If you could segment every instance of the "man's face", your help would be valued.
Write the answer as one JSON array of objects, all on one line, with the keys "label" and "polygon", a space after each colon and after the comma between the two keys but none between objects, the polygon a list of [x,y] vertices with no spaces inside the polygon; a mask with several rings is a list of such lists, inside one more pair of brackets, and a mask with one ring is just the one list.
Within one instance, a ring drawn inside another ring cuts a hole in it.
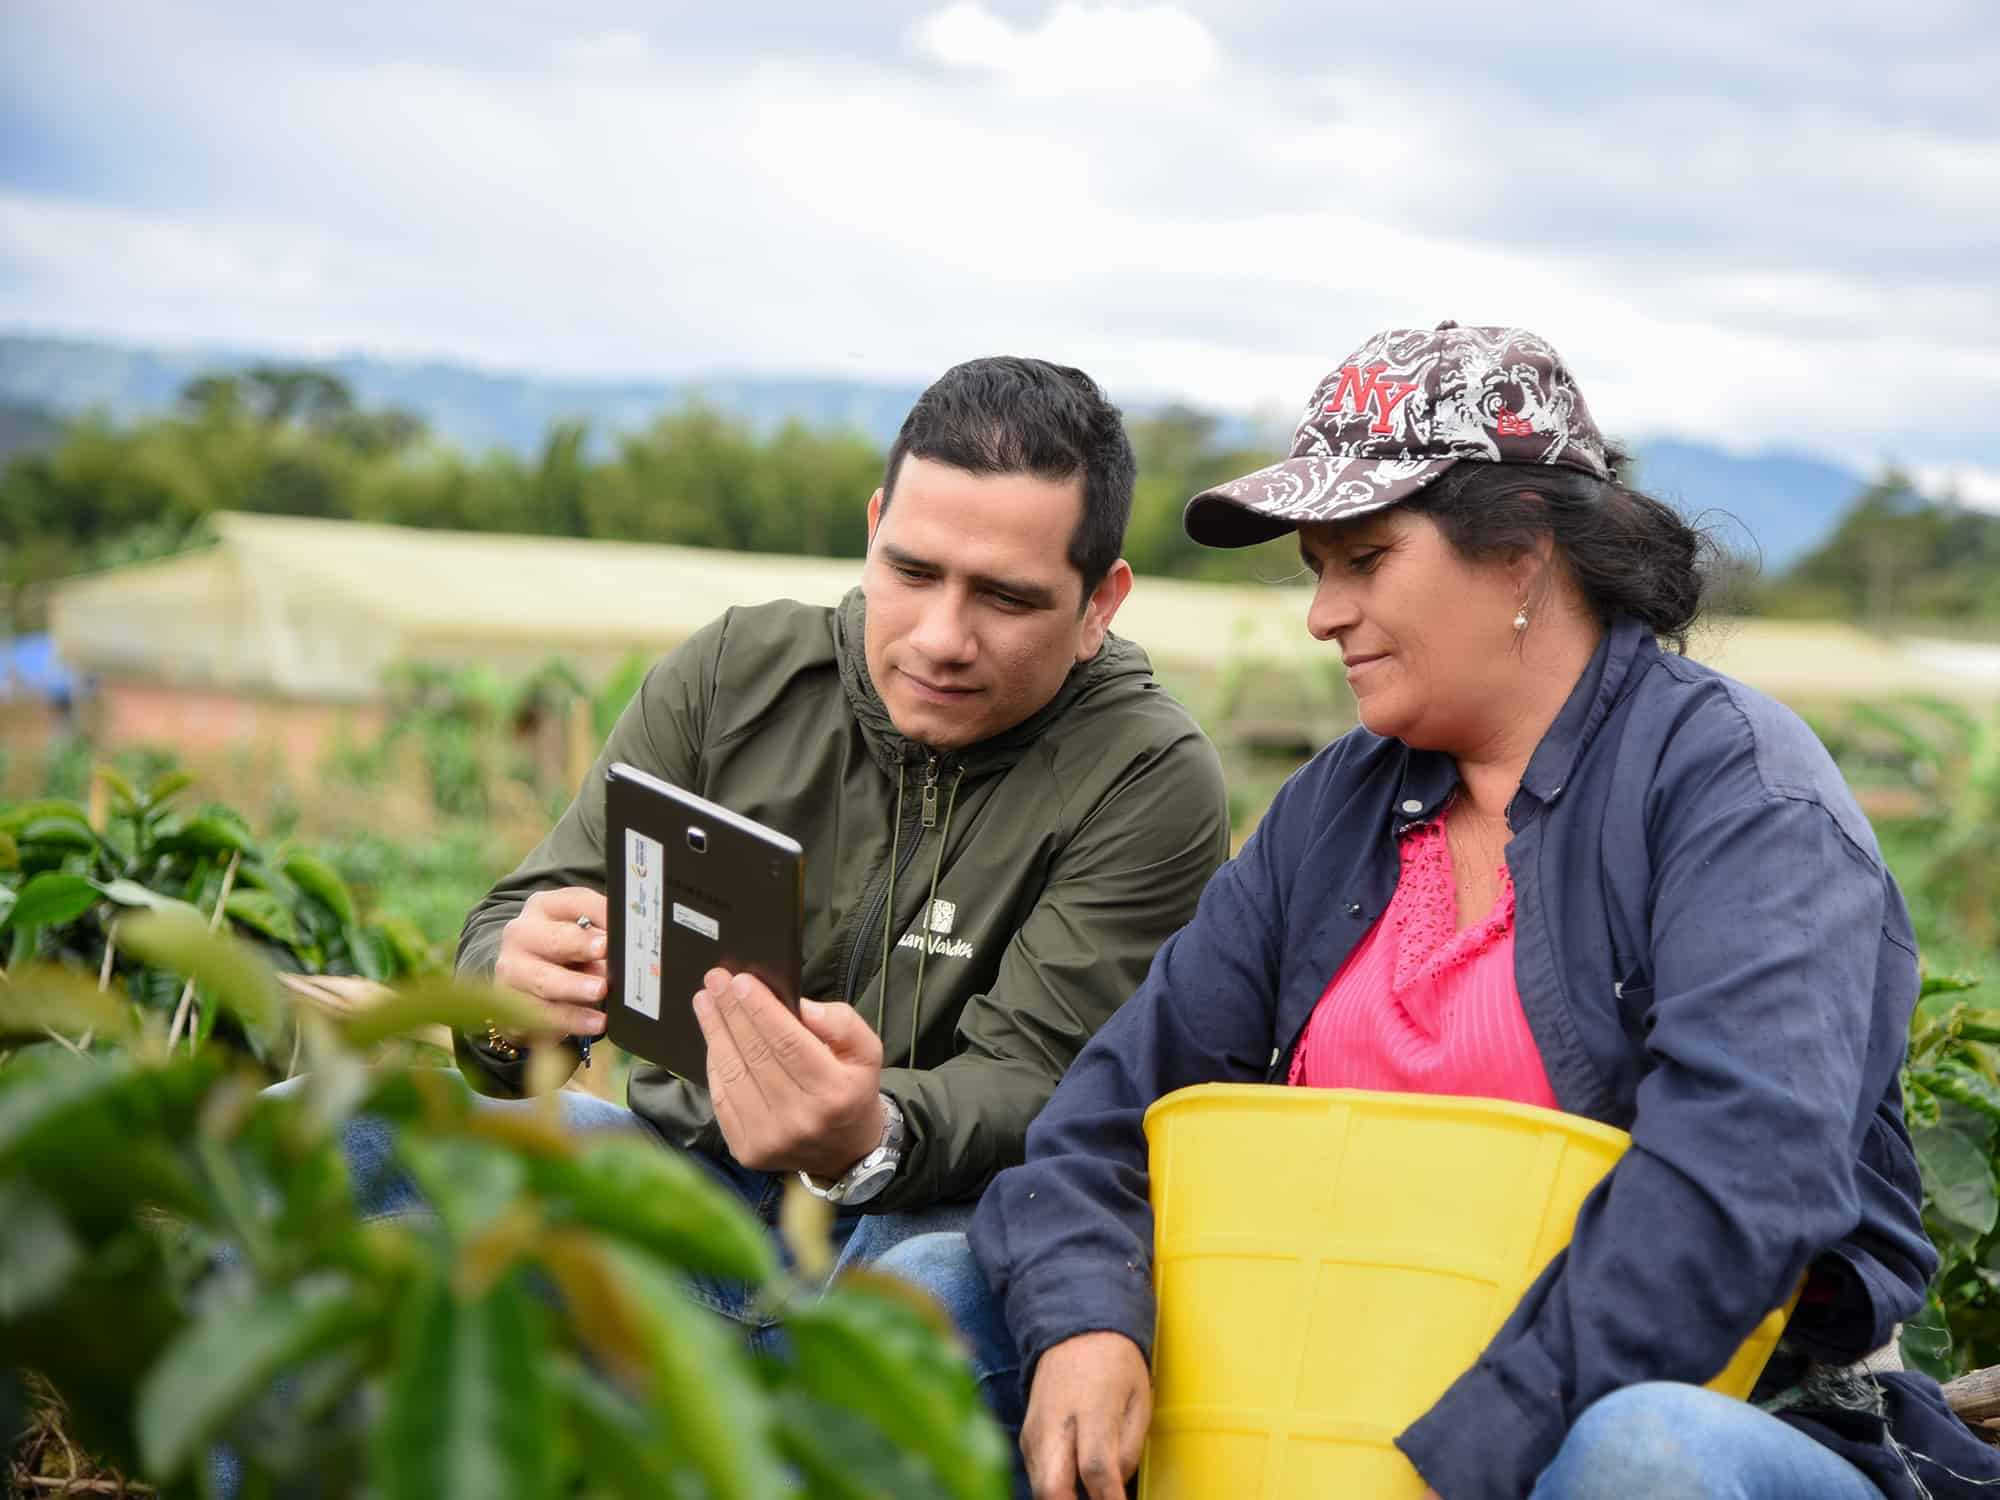
[{"label": "man's face", "polygon": [[887,511],[879,490],[869,503],[870,545],[862,582],[867,603],[865,657],[872,680],[900,734],[937,749],[957,749],[1022,723],[1052,699],[1074,663],[1093,657],[1131,581],[1130,569],[1121,559],[1087,601],[1066,551],[1083,509],[1083,477],[1052,481],[1028,474],[978,475],[912,455],[902,461]]}]

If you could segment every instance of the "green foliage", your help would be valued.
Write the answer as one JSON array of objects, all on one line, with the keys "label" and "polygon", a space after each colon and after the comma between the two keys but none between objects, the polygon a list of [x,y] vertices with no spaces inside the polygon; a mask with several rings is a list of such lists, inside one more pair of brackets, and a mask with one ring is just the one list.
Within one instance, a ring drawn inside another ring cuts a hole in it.
[{"label": "green foliage", "polygon": [[1925,1191],[1925,1224],[1941,1255],[1941,1266],[1931,1285],[1924,1314],[1904,1328],[1903,1349],[1907,1362],[1942,1378],[2000,1363],[2000,1203],[2000,1052],[2000,1011],[1973,1009],[1960,997],[1974,986],[1964,979],[1925,976],[1903,1077],[1905,1110]]},{"label": "green foliage", "polygon": [[1829,537],[1761,595],[1761,607],[1770,614],[1868,621],[1880,628],[1905,618],[2000,620],[2000,516],[1922,497],[1903,474],[1892,470],[1861,493]]},{"label": "green foliage", "polygon": [[[338,378],[310,368],[261,366],[190,381],[175,411],[125,426],[96,415],[70,422],[53,445],[14,455],[0,471],[0,585],[11,585],[15,628],[40,626],[46,583],[75,572],[179,552],[207,540],[206,517],[228,509],[479,531],[582,537],[856,558],[866,551],[866,503],[883,479],[884,453],[863,435],[788,422],[765,435],[697,400],[594,449],[590,432],[578,421],[553,424],[538,454],[525,460],[504,450],[469,456],[430,438],[417,416],[394,408],[364,410]],[[1296,557],[1284,541],[1236,553],[1197,548],[1180,531],[1180,508],[1196,489],[1267,463],[1274,454],[1226,444],[1214,418],[1181,406],[1128,422],[1140,466],[1127,554],[1139,572],[1234,579],[1277,578],[1297,572]]]},{"label": "green foliage", "polygon": [[1299,573],[1297,548],[1290,537],[1237,552],[1200,547],[1186,536],[1180,520],[1187,500],[1202,489],[1264,466],[1278,456],[1275,452],[1225,447],[1219,440],[1219,423],[1212,415],[1177,404],[1127,423],[1138,465],[1132,516],[1127,532],[1126,557],[1138,574],[1236,580],[1285,578]]},{"label": "green foliage", "polygon": [[[153,913],[119,930],[137,946],[204,978],[222,1009],[300,1046],[310,1065],[299,1087],[270,1093],[223,1049],[170,1050],[159,1017],[146,1016],[125,1047],[107,1056],[33,1045],[0,1067],[0,1385],[36,1371],[65,1399],[73,1438],[169,1492],[192,1492],[211,1445],[227,1440],[243,1462],[245,1494],[315,1479],[318,1493],[418,1497],[741,1497],[897,1495],[999,1500],[1008,1486],[1003,1442],[936,1312],[896,1285],[859,1277],[822,1295],[781,1269],[764,1232],[734,1197],[689,1163],[643,1140],[571,1135],[550,1102],[491,1110],[450,1074],[363,1063],[385,1027],[489,1015],[527,1027],[535,1008],[518,995],[433,981],[400,990],[385,1013],[342,1023],[296,1008],[249,944],[210,933],[193,913]],[[339,1141],[343,1124],[361,1113],[380,1123],[436,1214],[364,1221]],[[798,1336],[796,1358],[764,1360],[687,1289],[694,1272],[739,1278]],[[74,981],[53,969],[22,968],[0,992],[0,1030],[30,1034],[75,997]]]},{"label": "green foliage", "polygon": [[1979,712],[1936,698],[1912,698],[1885,704],[1852,705],[1839,725],[1819,726],[1822,736],[1851,778],[1902,789],[1909,805],[1899,817],[1877,819],[1885,848],[1891,851],[1926,949],[1989,964],[2000,949],[2000,708]]},{"label": "green foliage", "polygon": [[319,850],[353,890],[376,912],[375,924],[408,958],[407,968],[423,967],[426,950],[441,949],[449,954],[466,915],[518,855],[521,849],[495,845],[483,824],[457,819],[437,831],[396,841],[369,830],[323,840]]},{"label": "green foliage", "polygon": [[92,794],[100,816],[75,799],[42,798],[0,807],[0,942],[5,942],[10,970],[40,960],[92,976],[102,993],[163,1018],[179,1012],[204,1035],[217,1016],[201,983],[190,991],[160,964],[119,936],[124,917],[142,911],[176,913],[217,925],[244,938],[281,968],[311,974],[358,974],[380,981],[430,965],[426,945],[403,928],[363,918],[349,886],[331,866],[303,849],[262,845],[235,812],[218,804],[185,813],[175,805],[191,782],[183,772],[162,771],[142,787],[111,765],[97,767]]},{"label": "green foliage", "polygon": [[620,438],[613,461],[591,472],[582,483],[582,505],[590,535],[738,550],[860,557],[866,546],[865,505],[882,478],[882,456],[867,440],[844,434],[820,435],[794,421],[761,444],[747,427],[699,403],[662,417],[645,431]]}]

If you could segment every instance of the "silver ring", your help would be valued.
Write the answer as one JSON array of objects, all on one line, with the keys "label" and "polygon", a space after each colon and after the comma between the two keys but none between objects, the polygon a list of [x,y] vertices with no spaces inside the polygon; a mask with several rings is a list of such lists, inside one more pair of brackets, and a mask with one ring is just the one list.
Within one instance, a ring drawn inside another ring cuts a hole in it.
[{"label": "silver ring", "polygon": [[579,915],[576,919],[576,925],[582,929],[589,929],[594,925],[591,918],[587,915]]}]

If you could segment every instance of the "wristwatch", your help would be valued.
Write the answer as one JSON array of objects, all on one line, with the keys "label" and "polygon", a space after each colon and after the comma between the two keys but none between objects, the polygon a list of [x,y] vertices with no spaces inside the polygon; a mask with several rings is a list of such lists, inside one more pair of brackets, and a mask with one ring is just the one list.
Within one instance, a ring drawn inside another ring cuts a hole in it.
[{"label": "wristwatch", "polygon": [[847,1206],[863,1203],[878,1195],[888,1184],[900,1165],[905,1136],[905,1121],[900,1108],[890,1096],[881,1094],[884,1126],[880,1143],[837,1178],[828,1181],[801,1170],[799,1178],[808,1191],[837,1205]]}]

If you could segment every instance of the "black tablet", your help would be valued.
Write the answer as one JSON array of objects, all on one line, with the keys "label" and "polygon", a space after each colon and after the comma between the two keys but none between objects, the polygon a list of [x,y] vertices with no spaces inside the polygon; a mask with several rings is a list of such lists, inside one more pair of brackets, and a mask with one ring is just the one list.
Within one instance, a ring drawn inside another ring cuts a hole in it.
[{"label": "black tablet", "polygon": [[607,771],[606,803],[607,901],[609,917],[606,1037],[620,1047],[698,1083],[706,1084],[706,1047],[690,1003],[711,967],[752,973],[796,1011],[802,959],[803,851],[795,839],[621,762]]}]

